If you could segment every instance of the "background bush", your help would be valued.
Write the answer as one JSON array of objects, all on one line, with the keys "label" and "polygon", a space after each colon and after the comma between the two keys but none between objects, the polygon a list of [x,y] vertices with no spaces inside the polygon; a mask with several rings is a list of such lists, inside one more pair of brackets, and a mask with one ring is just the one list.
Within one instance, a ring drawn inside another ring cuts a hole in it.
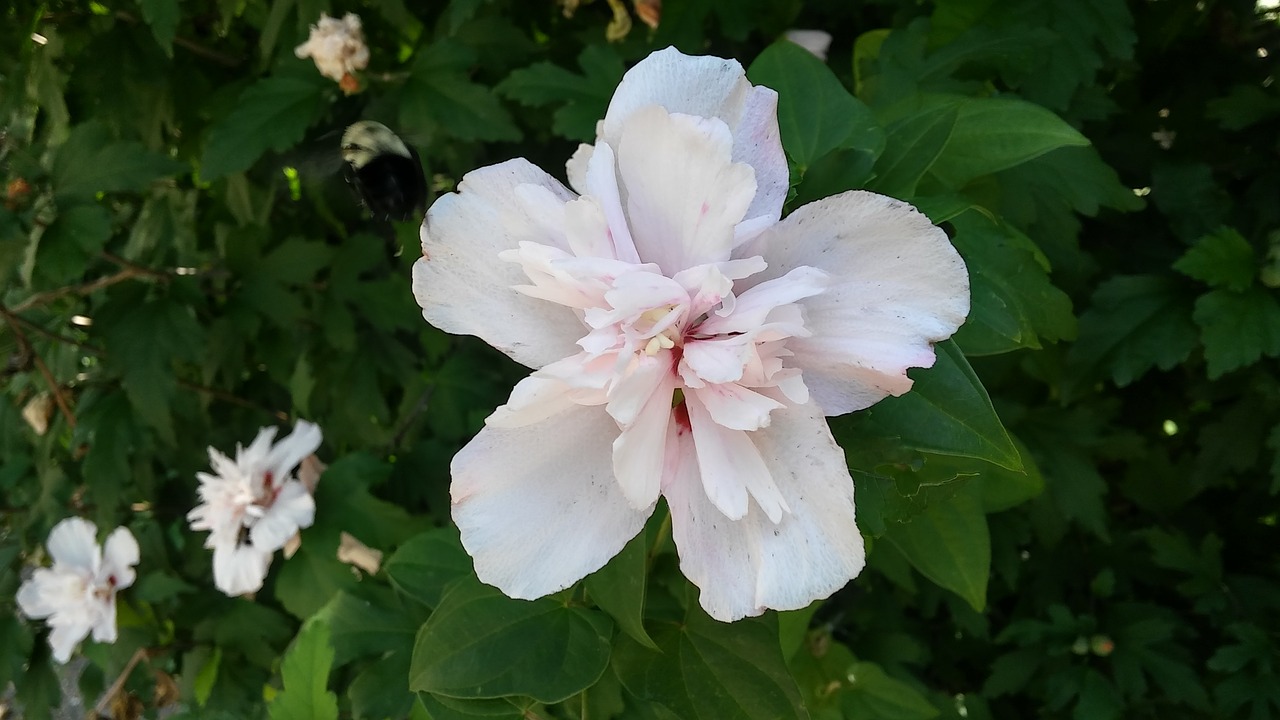
[{"label": "background bush", "polygon": [[[52,525],[69,514],[131,528],[143,548],[138,583],[121,595],[119,642],[85,645],[81,692],[93,701],[147,648],[107,712],[115,717],[452,718],[1267,718],[1280,716],[1280,553],[1276,526],[1280,485],[1280,93],[1275,86],[1280,29],[1275,3],[1234,0],[666,0],[656,31],[636,20],[624,38],[610,3],[537,0],[324,3],[311,0],[13,2],[0,9],[0,345],[4,401],[0,403],[0,687],[12,681],[27,718],[47,717],[61,697],[41,625],[20,618],[11,598]],[[832,422],[856,477],[860,528],[871,539],[868,570],[834,598],[809,609],[722,626],[701,614],[658,520],[614,562],[576,588],[535,603],[512,602],[476,582],[448,522],[448,461],[525,372],[476,339],[446,336],[423,323],[408,286],[418,228],[371,223],[337,177],[337,135],[349,121],[373,117],[397,128],[422,152],[433,194],[450,190],[467,170],[522,155],[558,176],[577,142],[589,139],[625,66],[664,46],[740,59],[755,82],[777,88],[797,204],[860,186],[912,201],[946,229],[970,265],[974,307],[969,321],[907,396]],[[325,428],[317,521],[252,602],[212,592],[210,556],[184,522],[209,445],[224,450],[299,416]],[[292,53],[322,12],[359,12],[373,55],[363,91],[349,97]],[[367,576],[335,557],[341,532],[387,553],[381,572]],[[827,64],[776,40],[788,28],[825,28],[835,37]]]}]

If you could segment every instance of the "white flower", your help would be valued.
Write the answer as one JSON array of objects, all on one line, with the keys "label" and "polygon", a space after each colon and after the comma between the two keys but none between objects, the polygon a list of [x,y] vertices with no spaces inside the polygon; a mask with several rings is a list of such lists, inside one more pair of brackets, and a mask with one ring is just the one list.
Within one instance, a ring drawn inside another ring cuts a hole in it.
[{"label": "white flower", "polygon": [[823,417],[851,412],[911,389],[907,368],[933,365],[933,343],[952,335],[969,311],[966,267],[942,231],[906,203],[866,192],[849,192],[807,205],[778,222],[788,187],[787,163],[779,140],[775,91],[750,85],[736,62],[666,50],[655,53],[627,73],[612,100],[595,146],[582,146],[568,165],[572,192],[524,159],[476,170],[432,207],[422,228],[423,258],[414,265],[414,291],[428,321],[445,331],[477,335],[534,371],[452,462],[452,512],[480,578],[517,598],[534,598],[562,589],[602,566],[641,530],[660,496],[667,500],[683,573],[700,588],[700,603],[713,617],[728,621],[774,609],[797,609],[840,588],[864,566],[863,540],[856,527],[851,475]]},{"label": "white flower", "polygon": [[68,518],[58,523],[50,533],[46,547],[54,562],[52,568],[40,568],[18,589],[17,602],[23,614],[32,619],[46,618],[51,630],[49,641],[56,661],[65,663],[78,643],[91,633],[96,642],[113,643],[117,637],[115,600],[117,591],[133,584],[136,572],[131,568],[139,562],[139,548],[135,539],[127,528],[119,527],[109,535],[103,549],[96,543],[96,525],[80,518]]},{"label": "white flower", "polygon": [[821,30],[805,29],[790,29],[784,32],[784,37],[789,41],[803,48],[821,60],[825,61],[832,39],[831,34]]},{"label": "white flower", "polygon": [[238,446],[234,461],[210,446],[209,453],[215,474],[197,473],[201,503],[187,515],[192,530],[210,532],[204,546],[214,549],[214,577],[217,588],[232,597],[261,589],[274,552],[281,548],[302,529],[314,523],[315,502],[307,487],[292,475],[295,467],[318,448],[323,435],[317,425],[300,420],[293,433],[273,445],[276,428],[262,428],[251,445],[246,448]]},{"label": "white flower", "polygon": [[320,73],[324,76],[339,82],[347,75],[367,67],[370,55],[364,39],[360,17],[353,13],[347,13],[341,20],[322,14],[317,24],[311,25],[309,40],[295,49],[295,55],[301,59],[311,57]]}]

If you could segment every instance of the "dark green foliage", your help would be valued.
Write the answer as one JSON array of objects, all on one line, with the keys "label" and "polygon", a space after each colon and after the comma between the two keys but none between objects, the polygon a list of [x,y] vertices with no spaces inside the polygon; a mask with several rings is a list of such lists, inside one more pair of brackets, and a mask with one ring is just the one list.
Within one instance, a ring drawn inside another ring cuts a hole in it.
[{"label": "dark green foliage", "polygon": [[[131,529],[143,549],[138,582],[120,596],[118,643],[85,643],[81,690],[91,706],[140,647],[149,653],[124,686],[155,717],[155,687],[177,687],[172,717],[638,720],[776,718],[896,720],[1280,718],[1280,379],[1280,89],[1280,15],[1249,0],[1130,2],[1123,0],[666,0],[656,31],[639,23],[619,42],[606,42],[610,4],[556,0],[365,1],[339,7],[309,0],[183,3],[172,0],[42,4],[18,0],[0,11],[0,691],[11,682],[27,718],[49,717],[62,699],[43,624],[20,617],[13,596],[53,524],[71,514]],[[626,67],[665,45],[739,59],[753,82],[775,88],[793,186],[787,209],[845,190],[868,189],[910,201],[946,230],[970,268],[972,312],[909,393],[831,422],[853,474],[869,566],[850,586],[810,608],[723,625],[708,618],[679,570],[664,506],[616,559],[578,585],[538,601],[513,600],[478,582],[449,518],[449,460],[527,372],[474,338],[451,337],[423,323],[409,286],[419,227],[373,224],[334,174],[340,129],[359,117],[391,123],[421,153],[433,197],[452,190],[468,170],[522,155],[558,177],[578,142],[589,142]],[[186,523],[209,446],[231,453],[264,425],[286,426],[303,417],[325,428],[316,520],[252,600],[213,591],[209,552]],[[293,54],[324,10],[360,13],[372,58],[351,96]],[[787,28],[825,28],[835,37],[826,63],[779,38]],[[374,573],[338,559],[353,539],[385,555]]]}]

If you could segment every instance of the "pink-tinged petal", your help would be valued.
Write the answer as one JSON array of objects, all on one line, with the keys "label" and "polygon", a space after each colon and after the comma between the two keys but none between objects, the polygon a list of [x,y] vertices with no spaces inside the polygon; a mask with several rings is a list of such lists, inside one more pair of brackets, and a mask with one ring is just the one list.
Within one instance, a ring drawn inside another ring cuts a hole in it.
[{"label": "pink-tinged petal", "polygon": [[787,344],[816,402],[831,416],[863,409],[890,395],[899,395],[910,389],[911,381],[905,374],[908,367],[930,367],[934,358],[932,344],[952,336],[969,312],[969,280],[965,264],[942,231],[907,203],[869,192],[851,191],[806,205],[742,248],[742,255],[762,254],[770,266],[767,271],[746,281],[759,282],[783,275],[803,265],[826,271],[831,279],[824,293],[802,300],[811,337],[793,339]]},{"label": "pink-tinged petal", "polygon": [[760,524],[761,563],[757,583],[757,603],[780,611],[798,609],[835,592],[859,574],[865,562],[864,542],[855,522],[854,487],[842,449],[835,443],[822,411],[816,404],[788,407],[773,414],[770,428],[752,436],[792,512],[773,528]]},{"label": "pink-tinged petal", "polygon": [[609,257],[637,265],[640,260],[624,211],[618,181],[615,153],[612,147],[602,143],[586,159],[584,182],[586,195],[593,197],[599,202],[610,232],[611,254],[601,256]]},{"label": "pink-tinged petal", "polygon": [[768,87],[754,87],[747,96],[736,124],[729,122],[734,135],[733,161],[753,166],[757,188],[756,194],[746,212],[744,221],[735,228],[735,246],[750,240],[779,219],[790,185],[789,166],[782,146],[777,118],[778,94]]},{"label": "pink-tinged petal", "polygon": [[570,188],[579,194],[587,194],[586,185],[587,169],[595,149],[593,145],[581,143],[566,164],[566,173]]},{"label": "pink-tinged petal", "polygon": [[713,339],[693,341],[685,344],[682,362],[684,366],[681,371],[689,370],[705,383],[726,383],[735,382],[741,378],[747,355],[752,350],[752,338],[742,335],[735,336],[720,336]]},{"label": "pink-tinged petal", "polygon": [[635,246],[641,260],[657,263],[667,277],[697,265],[729,261],[734,241],[734,226],[741,221],[757,190],[751,166],[731,161],[732,135],[721,120],[671,114],[656,105],[634,111],[623,126],[618,145],[618,172],[625,195],[626,212]]},{"label": "pink-tinged petal", "polygon": [[315,508],[314,498],[298,480],[290,480],[281,487],[279,493],[263,517],[259,518],[250,529],[250,539],[257,550],[269,553],[281,548],[302,528],[311,526],[314,522]]},{"label": "pink-tinged petal", "polygon": [[550,378],[534,374],[520,381],[514,388],[506,404],[497,408],[486,420],[486,424],[496,427],[516,428],[539,423],[568,409],[575,405],[567,385],[557,378]]},{"label": "pink-tinged petal", "polygon": [[[670,381],[675,382],[670,352],[663,352],[652,356],[644,355],[636,359],[634,367],[628,372],[615,379],[608,393],[609,400],[606,409],[609,414],[620,426],[625,427],[634,421],[655,394],[661,394],[663,388],[668,387]],[[674,385],[672,384],[666,394],[666,402],[669,409]]]},{"label": "pink-tinged petal", "polygon": [[781,142],[777,118],[777,92],[765,87],[753,87],[747,80],[743,69],[737,61],[705,56],[687,56],[671,47],[651,54],[628,71],[615,91],[599,131],[605,141],[616,147],[627,121],[638,111],[650,105],[660,105],[669,112],[719,119],[727,125],[733,136],[732,161],[749,165],[754,169],[757,190],[746,213],[739,242],[746,241],[779,218],[789,185],[789,170]]},{"label": "pink-tinged petal", "polygon": [[282,482],[304,458],[315,452],[322,442],[322,432],[318,425],[300,419],[291,433],[273,446],[261,466],[273,474],[273,482]]},{"label": "pink-tinged petal", "polygon": [[616,256],[611,230],[599,200],[591,195],[568,202],[565,207],[565,227],[567,238],[572,254],[579,257],[593,257],[612,258]]},{"label": "pink-tinged petal", "polygon": [[761,327],[776,308],[822,293],[831,280],[826,273],[811,267],[798,267],[781,277],[766,281],[738,294],[733,310],[726,316],[710,316],[700,327],[700,332],[726,334],[751,332]]},{"label": "pink-tinged petal", "polygon": [[[727,622],[760,614],[767,609],[788,610],[801,608],[836,591],[861,571],[865,557],[862,538],[855,524],[852,483],[841,449],[836,445],[819,410],[814,404],[775,411],[771,428],[751,435],[791,511],[774,524],[757,508],[752,508],[743,519],[729,523],[701,491],[690,460],[664,478],[663,493],[671,510],[673,538],[679,552],[681,571],[701,590],[699,602],[712,617]],[[675,455],[687,458],[689,450],[676,444]],[[673,441],[688,444],[687,435]]]},{"label": "pink-tinged petal", "polygon": [[463,545],[474,560],[478,577],[513,598],[532,599],[566,588],[602,566],[642,529],[652,507],[637,511],[627,502],[613,473],[612,444],[618,433],[617,425],[601,407],[575,407],[535,425],[515,428],[485,427],[452,461],[452,515],[460,530]]},{"label": "pink-tinged petal", "polygon": [[272,560],[272,554],[258,549],[251,545],[240,545],[233,543],[221,543],[214,547],[213,559],[215,586],[226,595],[233,597],[257,591],[261,589]]},{"label": "pink-tinged petal", "polygon": [[692,431],[702,486],[711,502],[729,520],[740,520],[749,513],[749,499],[754,499],[759,509],[775,523],[789,510],[772,478],[767,464],[746,432],[725,427],[716,423],[698,396],[698,391],[685,394],[685,402]]},{"label": "pink-tinged petal", "polygon": [[86,618],[73,623],[61,624],[50,624],[51,631],[47,639],[51,647],[53,658],[59,663],[65,664],[70,658],[75,648],[89,633],[92,628],[92,623]]},{"label": "pink-tinged petal", "polygon": [[110,534],[104,544],[103,562],[98,578],[100,582],[113,577],[115,589],[122,589],[132,585],[136,577],[133,567],[140,562],[140,551],[137,541],[127,528],[119,527]]},{"label": "pink-tinged petal", "polygon": [[613,468],[623,494],[634,509],[641,510],[652,507],[660,493],[663,470],[667,450],[666,441],[672,414],[672,398],[677,384],[675,376],[668,370],[658,374],[658,386],[649,392],[647,400],[629,425],[625,426],[613,444]]},{"label": "pink-tinged petal", "polygon": [[771,412],[785,406],[781,402],[734,383],[713,384],[691,391],[706,408],[714,422],[730,429],[746,431],[754,431],[769,426]]},{"label": "pink-tinged petal", "polygon": [[95,523],[76,517],[72,517],[60,521],[51,531],[46,544],[46,549],[55,562],[55,566],[64,566],[84,570],[91,574],[96,571],[100,561],[100,549],[97,543]]},{"label": "pink-tinged petal", "polygon": [[[500,261],[497,255],[526,241],[569,250],[563,233],[550,235],[541,230],[540,218],[563,211],[559,208],[575,196],[552,177],[524,160],[514,160],[467,173],[456,192],[443,196],[432,205],[422,227],[423,256],[413,267],[413,290],[426,320],[444,332],[475,335],[528,367],[537,368],[577,352],[574,343],[582,334],[582,324],[572,311],[552,303],[532,301],[512,288],[528,282],[520,264]],[[535,196],[527,191],[517,197],[516,188],[527,183],[547,189],[542,205],[533,206],[527,201]]]}]

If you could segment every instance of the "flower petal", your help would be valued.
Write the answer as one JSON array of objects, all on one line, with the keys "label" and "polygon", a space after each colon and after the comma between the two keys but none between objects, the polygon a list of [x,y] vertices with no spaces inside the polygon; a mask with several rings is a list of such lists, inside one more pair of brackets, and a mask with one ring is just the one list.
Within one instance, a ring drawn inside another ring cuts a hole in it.
[{"label": "flower petal", "polygon": [[289,480],[280,488],[280,492],[263,517],[259,518],[250,529],[250,538],[255,549],[265,553],[269,553],[281,548],[302,528],[311,526],[314,522],[315,510],[314,498],[298,480]]},{"label": "flower petal", "polygon": [[617,426],[601,406],[572,408],[535,425],[513,428],[487,426],[455,456],[452,465],[452,514],[480,579],[514,598],[533,599],[563,589],[601,567],[641,530],[652,508],[637,511],[627,502],[614,476],[611,446],[618,433]]},{"label": "flower petal", "polygon": [[51,623],[51,631],[48,638],[52,651],[53,658],[59,663],[66,663],[77,645],[81,641],[88,635],[93,626],[91,621],[86,618],[81,618],[74,622],[57,624]]},{"label": "flower petal", "polygon": [[943,232],[909,204],[866,191],[851,191],[803,206],[734,254],[745,256],[761,254],[770,266],[765,272],[747,279],[752,284],[781,276],[798,267],[810,266],[827,272],[830,281],[823,293],[802,300],[811,336],[789,340],[787,347],[795,356],[792,365],[799,367],[815,401],[831,416],[866,408],[889,395],[900,395],[912,387],[906,368],[931,366],[934,360],[932,344],[952,336],[969,312],[969,280],[965,264]]},{"label": "flower petal", "polygon": [[647,401],[613,442],[613,468],[623,493],[633,508],[640,510],[652,507],[659,495],[666,452],[667,431],[672,415],[672,400],[677,378],[669,371],[663,371],[659,377],[657,386],[648,393]]},{"label": "flower petal", "polygon": [[552,177],[524,160],[514,160],[467,173],[456,192],[441,197],[432,205],[422,226],[423,257],[413,265],[413,290],[426,320],[444,332],[475,335],[527,366],[537,368],[577,352],[574,342],[583,334],[583,326],[574,313],[556,304],[533,301],[511,288],[528,281],[519,264],[500,261],[497,254],[528,241],[569,250],[562,226],[558,232],[546,226],[548,216],[563,215],[563,205],[575,196]]},{"label": "flower petal", "polygon": [[729,260],[734,243],[734,226],[741,221],[757,190],[752,167],[731,161],[732,134],[721,120],[671,114],[656,105],[633,112],[622,127],[617,147],[617,165],[633,242],[641,260],[658,264],[668,277],[693,266]]},{"label": "flower petal", "polygon": [[756,501],[757,506],[772,522],[778,522],[789,509],[772,478],[768,466],[746,432],[722,426],[714,420],[697,392],[685,394],[702,486],[711,502],[730,520],[740,520],[750,512],[748,496]]},{"label": "flower petal", "polygon": [[661,105],[669,112],[720,119],[727,125],[733,136],[732,161],[750,165],[754,169],[757,190],[745,215],[746,223],[752,224],[738,241],[745,241],[779,218],[789,185],[789,170],[781,142],[777,116],[777,93],[769,88],[751,86],[742,67],[737,61],[705,56],[687,56],[670,47],[651,54],[628,71],[614,93],[599,132],[606,142],[617,147],[624,125],[635,112],[649,105]]},{"label": "flower petal", "polygon": [[282,482],[300,464],[303,459],[316,451],[322,442],[322,431],[318,425],[300,419],[291,433],[273,446],[260,467],[273,473],[273,482]]},{"label": "flower petal", "polygon": [[702,492],[688,448],[691,438],[674,433],[672,453],[685,460],[664,476],[663,493],[671,510],[673,538],[679,553],[681,570],[700,590],[700,604],[713,617],[724,622],[760,614],[766,609],[799,609],[838,590],[861,571],[865,558],[863,541],[854,521],[853,485],[841,450],[835,443],[819,408],[812,404],[775,411],[771,427],[751,435],[791,511],[775,525],[757,508],[751,508],[744,518],[730,523]]},{"label": "flower petal", "polygon": [[251,545],[243,545],[232,542],[222,542],[214,547],[213,557],[215,586],[227,595],[233,597],[257,591],[261,589],[272,560],[272,553],[259,550]]},{"label": "flower petal", "polygon": [[57,571],[47,568],[37,568],[29,579],[21,584],[16,597],[17,602],[23,614],[32,619],[46,618],[60,612],[65,608],[82,604],[85,593],[87,577],[73,572]]},{"label": "flower petal", "polygon": [[100,561],[100,550],[97,543],[95,523],[76,517],[71,517],[58,522],[51,531],[46,544],[46,549],[54,561],[55,567],[62,566],[84,570],[91,574],[95,572]]},{"label": "flower petal", "polygon": [[140,562],[140,551],[138,543],[130,531],[124,527],[119,527],[109,535],[104,545],[102,568],[99,573],[99,583],[113,576],[115,589],[122,589],[132,585],[137,575],[132,567]]}]

